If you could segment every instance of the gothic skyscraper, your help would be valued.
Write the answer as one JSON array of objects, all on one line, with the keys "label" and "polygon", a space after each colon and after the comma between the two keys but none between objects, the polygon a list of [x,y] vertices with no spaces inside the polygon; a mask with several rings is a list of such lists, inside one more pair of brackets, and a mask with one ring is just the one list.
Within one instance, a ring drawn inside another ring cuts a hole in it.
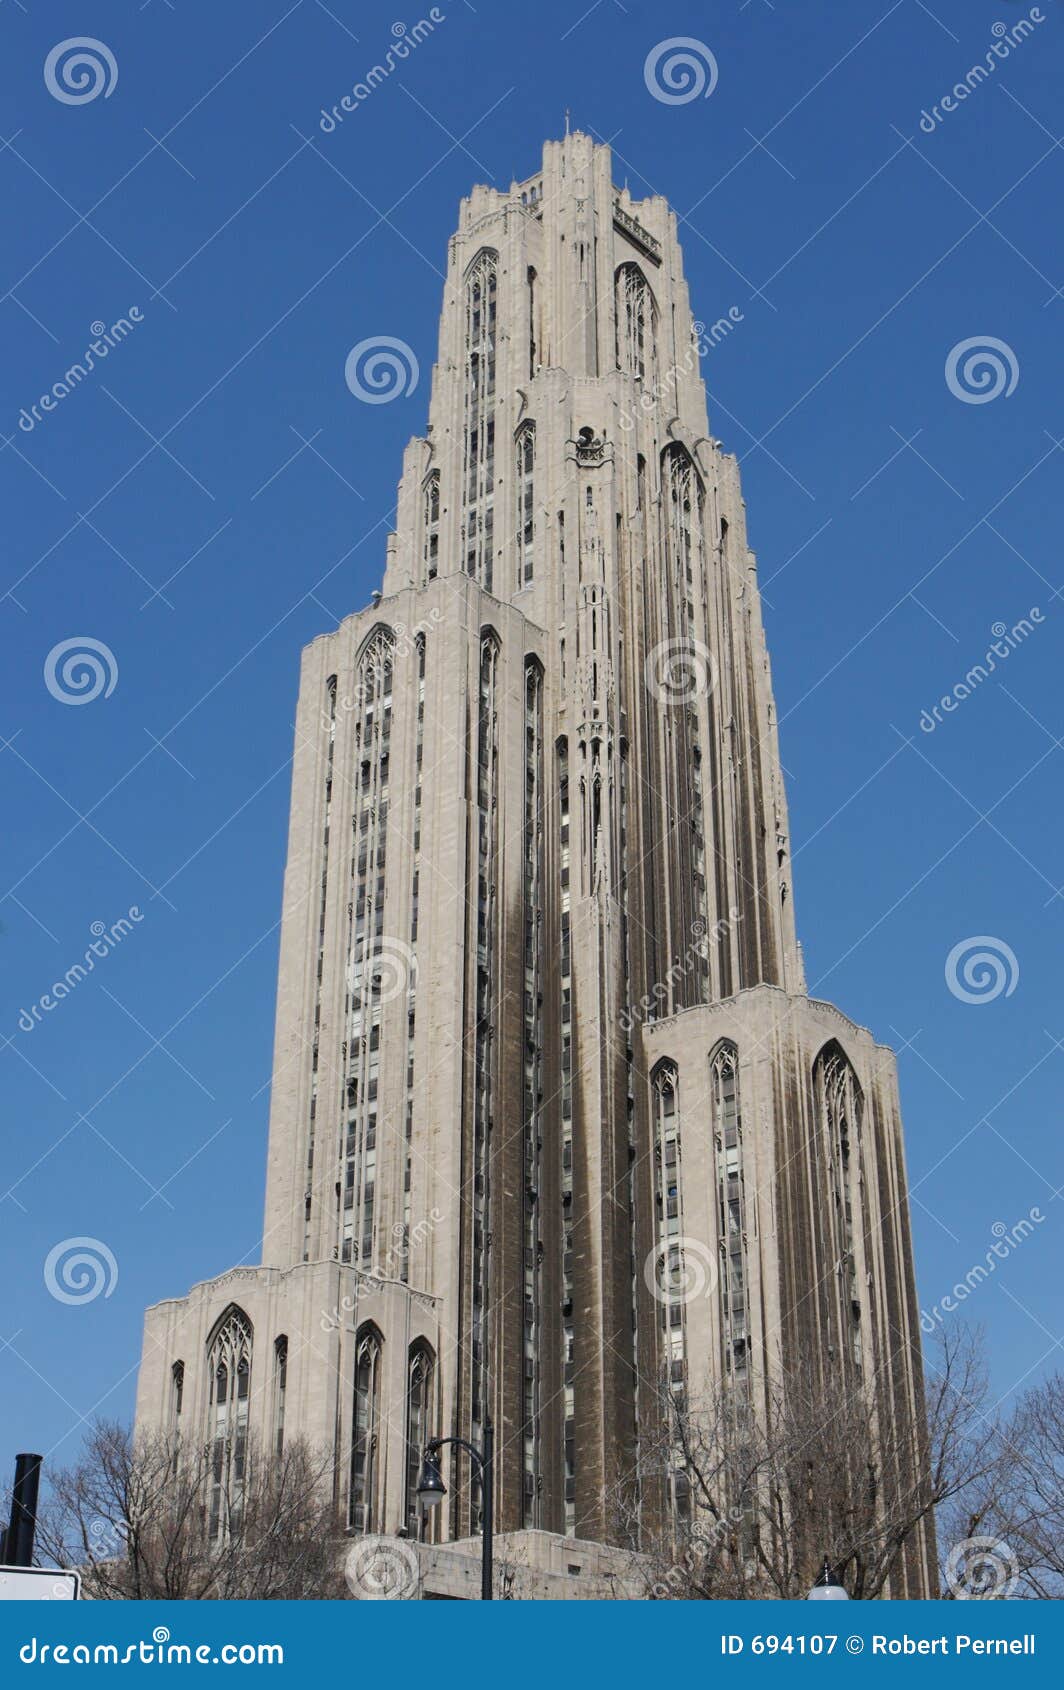
[{"label": "gothic skyscraper", "polygon": [[[609,149],[575,133],[545,147],[542,172],[505,192],[474,188],[450,244],[427,433],[407,447],[381,595],[303,653],[284,903],[262,1266],[239,1269],[148,1312],[138,1411],[141,1422],[192,1428],[220,1451],[211,1531],[224,1533],[235,1443],[254,1431],[265,1448],[295,1434],[334,1448],[336,1499],[352,1532],[411,1530],[418,1454],[427,1435],[480,1437],[489,1414],[495,1425],[497,1527],[616,1541],[611,1499],[630,1486],[638,1512],[683,1508],[681,1472],[649,1497],[634,1481],[661,1380],[691,1396],[732,1387],[755,1407],[801,1354],[841,1378],[875,1380],[873,1411],[911,1428],[914,1464],[921,1444],[920,1346],[894,1057],[830,1005],[808,999],[794,926],[787,815],[756,575],[736,463],[711,435],[675,217],[660,197],[637,201],[613,186]],[[460,1467],[438,1533],[456,1539],[477,1528],[479,1498]],[[928,1593],[931,1547],[921,1539],[891,1587],[896,1596]]]}]

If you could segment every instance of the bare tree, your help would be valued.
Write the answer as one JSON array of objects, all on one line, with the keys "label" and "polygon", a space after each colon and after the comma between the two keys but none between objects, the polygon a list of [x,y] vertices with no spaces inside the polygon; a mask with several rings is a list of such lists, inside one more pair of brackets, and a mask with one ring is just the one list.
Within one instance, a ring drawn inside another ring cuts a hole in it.
[{"label": "bare tree", "polygon": [[983,1533],[986,1561],[981,1574],[990,1594],[1005,1593],[1043,1599],[1064,1599],[1064,1375],[1057,1373],[1023,1395],[1002,1433],[1002,1456],[997,1483],[991,1493],[980,1496],[983,1506],[976,1520],[969,1516],[969,1539]]},{"label": "bare tree", "polygon": [[[785,1378],[753,1395],[732,1384],[706,1401],[689,1401],[667,1385],[662,1390],[657,1443],[639,1476],[643,1518],[640,1564],[649,1596],[710,1599],[803,1598],[826,1557],[855,1598],[903,1594],[920,1557],[934,1576],[934,1510],[966,1489],[988,1481],[1000,1461],[997,1428],[984,1412],[986,1388],[977,1336],[942,1340],[928,1376],[923,1414],[892,1402],[886,1378],[824,1370],[819,1357],[801,1357]],[[673,1500],[659,1510],[667,1525],[647,1542],[647,1498],[669,1491]],[[630,1523],[618,1518],[619,1537]]]},{"label": "bare tree", "polygon": [[56,1474],[38,1528],[38,1553],[57,1564],[81,1568],[86,1594],[94,1599],[323,1599],[345,1594],[341,1565],[342,1543],[333,1502],[332,1458],[292,1439],[280,1454],[267,1456],[249,1446],[237,1495],[230,1494],[222,1528],[210,1536],[210,1491],[216,1477],[211,1451],[156,1434],[134,1434],[117,1423],[100,1423],[88,1434],[80,1460]]}]

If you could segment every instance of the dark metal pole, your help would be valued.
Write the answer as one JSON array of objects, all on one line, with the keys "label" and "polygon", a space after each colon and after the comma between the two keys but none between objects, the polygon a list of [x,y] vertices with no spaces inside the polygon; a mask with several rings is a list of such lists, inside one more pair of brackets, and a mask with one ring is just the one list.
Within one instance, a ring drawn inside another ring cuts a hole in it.
[{"label": "dark metal pole", "polygon": [[491,1600],[493,1596],[493,1478],[494,1430],[490,1417],[485,1421],[481,1481],[482,1519],[482,1600]]},{"label": "dark metal pole", "polygon": [[41,1464],[43,1459],[40,1455],[21,1453],[16,1456],[15,1478],[12,1496],[10,1523],[5,1542],[5,1551],[8,1566],[32,1568]]}]

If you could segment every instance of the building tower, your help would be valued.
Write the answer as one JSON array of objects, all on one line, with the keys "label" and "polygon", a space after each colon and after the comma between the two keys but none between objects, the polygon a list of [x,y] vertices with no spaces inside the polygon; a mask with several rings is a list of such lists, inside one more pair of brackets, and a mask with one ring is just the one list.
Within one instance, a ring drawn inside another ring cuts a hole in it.
[{"label": "building tower", "polygon": [[[610,150],[577,133],[545,146],[542,173],[504,192],[475,187],[451,241],[427,433],[407,447],[381,596],[303,652],[283,919],[262,1266],[237,1270],[148,1311],[138,1410],[142,1422],[192,1425],[222,1443],[245,1425],[269,1442],[294,1433],[335,1448],[337,1496],[352,1531],[411,1529],[418,1453],[427,1433],[479,1438],[489,1413],[497,1430],[497,1527],[615,1541],[609,1499],[631,1479],[659,1379],[695,1392],[737,1381],[754,1401],[803,1345],[830,1366],[888,1381],[878,1411],[920,1426],[920,1347],[894,1057],[832,1007],[807,998],[792,912],[786,807],[759,596],[736,463],[711,435],[674,215],[660,197],[636,202],[612,185]],[[477,1530],[479,1498],[460,1465],[440,1533],[454,1539]],[[924,1543],[890,1593],[927,1594],[930,1550]]]}]

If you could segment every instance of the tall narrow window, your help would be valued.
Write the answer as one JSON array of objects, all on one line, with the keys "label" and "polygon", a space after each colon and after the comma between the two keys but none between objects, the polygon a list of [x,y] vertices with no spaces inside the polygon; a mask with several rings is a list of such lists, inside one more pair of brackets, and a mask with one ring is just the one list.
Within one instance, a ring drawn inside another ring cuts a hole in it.
[{"label": "tall narrow window", "polygon": [[655,356],[655,320],[656,310],[651,290],[643,273],[636,264],[625,264],[616,273],[616,368],[643,379],[652,378]]},{"label": "tall narrow window", "polygon": [[465,571],[490,592],[493,584],[494,460],[496,347],[497,329],[497,254],[486,250],[476,257],[466,280],[465,389],[462,545]]},{"label": "tall narrow window", "polygon": [[413,1169],[413,1125],[415,1101],[415,1070],[419,916],[421,859],[422,787],[424,748],[426,668],[426,635],[419,633],[415,640],[417,675],[416,765],[413,810],[411,886],[410,945],[407,973],[407,1030],[403,1212],[400,1259],[400,1276],[404,1283],[409,1279]]},{"label": "tall narrow window", "polygon": [[734,1045],[724,1042],[714,1054],[711,1065],[716,1176],[716,1200],[720,1247],[720,1271],[718,1287],[725,1379],[743,1380],[748,1368],[748,1311],[749,1295],[742,1128],[738,1083],[738,1054]]},{"label": "tall narrow window", "polygon": [[[654,1124],[654,1182],[656,1247],[654,1259],[654,1294],[660,1308],[661,1347],[669,1390],[677,1406],[677,1415],[682,1417],[686,1399],[686,1301],[689,1293],[688,1274],[695,1278],[702,1269],[698,1261],[687,1262],[684,1251],[698,1248],[682,1235],[681,1142],[677,1068],[669,1061],[661,1061],[652,1074],[652,1101]],[[690,1517],[690,1487],[683,1450],[676,1438],[669,1454],[669,1498],[674,1520],[680,1526]]]},{"label": "tall narrow window", "polygon": [[424,553],[426,579],[431,580],[436,577],[438,568],[440,512],[440,474],[438,470],[431,473],[424,486],[423,495]]},{"label": "tall narrow window", "polygon": [[862,1363],[861,1307],[857,1260],[857,1218],[862,1200],[861,1126],[863,1111],[863,1096],[854,1071],[840,1046],[833,1041],[819,1054],[814,1072],[814,1085],[820,1112],[831,1186],[835,1278],[838,1288],[840,1319],[843,1332],[848,1333],[850,1357],[858,1368]]},{"label": "tall narrow window", "polygon": [[560,1020],[559,1037],[561,1078],[561,1265],[563,1372],[564,1529],[567,1535],[575,1535],[575,1410],[573,1210],[573,1100],[572,1069],[573,1059],[570,804],[570,775],[567,737],[559,738],[556,747],[560,929]]},{"label": "tall narrow window", "polygon": [[376,1529],[378,1510],[377,1496],[381,1405],[380,1401],[383,1341],[377,1327],[369,1324],[360,1329],[356,1341],[349,1517],[351,1531],[362,1533]]},{"label": "tall narrow window", "polygon": [[[479,1431],[489,1407],[488,1327],[492,1277],[491,1164],[494,1094],[496,905],[497,841],[499,799],[498,732],[499,643],[493,631],[485,628],[481,638],[477,738],[476,993],[474,1045],[472,1256],[472,1367],[471,1420]],[[475,1477],[471,1487],[471,1516],[474,1529],[479,1525],[480,1483]]]},{"label": "tall narrow window", "polygon": [[274,1350],[274,1451],[276,1457],[279,1461],[283,1454],[287,1381],[288,1353],[288,1337],[283,1335],[276,1339]]},{"label": "tall narrow window", "polygon": [[684,1275],[686,1270],[683,1254],[680,1149],[680,1120],[677,1101],[678,1079],[676,1068],[669,1062],[661,1062],[654,1073],[652,1082],[655,1126],[654,1163],[656,1234],[655,1278],[670,1386],[676,1397],[682,1397],[685,1385]]},{"label": "tall narrow window", "polygon": [[544,847],[543,742],[543,672],[537,660],[528,658],[525,665],[525,779],[523,864],[524,1016],[523,1112],[524,1208],[523,1307],[523,1524],[531,1529],[540,1525],[541,1436],[542,1256],[540,1206],[542,1140],[544,959],[543,952]]},{"label": "tall narrow window", "polygon": [[356,670],[354,810],[348,915],[347,1008],[347,1069],[343,1084],[346,1121],[342,1152],[338,1224],[340,1260],[364,1266],[373,1263],[375,1237],[377,1096],[381,1055],[382,1017],[387,983],[383,978],[385,876],[390,794],[390,747],[395,646],[390,628],[376,628],[361,653]]},{"label": "tall narrow window", "polygon": [[247,1437],[253,1341],[253,1329],[245,1313],[234,1305],[230,1305],[216,1328],[207,1355],[208,1389],[208,1443],[211,1467],[208,1524],[210,1542],[224,1541],[239,1525],[242,1516],[247,1462]]},{"label": "tall narrow window", "polygon": [[326,697],[327,711],[322,724],[327,722],[328,736],[324,781],[318,935],[314,1032],[311,1053],[311,1091],[307,1129],[307,1146],[304,1199],[304,1231],[302,1259],[307,1262],[311,1256],[313,1215],[313,1180],[318,1084],[318,1038],[321,1016],[321,987],[323,978],[329,867],[330,825],[332,810],[334,759],[337,728],[337,675],[332,675],[326,679]]},{"label": "tall narrow window", "polygon": [[[708,887],[702,736],[703,695],[712,683],[710,654],[697,636],[704,623],[705,574],[703,560],[703,488],[693,461],[683,446],[673,443],[661,457],[665,572],[664,593],[672,642],[680,665],[687,661],[692,676],[705,677],[704,684],[696,684],[682,713],[674,711],[674,727],[680,730],[670,735],[674,762],[672,776],[690,836],[694,912],[706,933],[711,929]],[[697,952],[697,993],[687,997],[708,1001],[710,980],[708,944],[701,944]]]},{"label": "tall narrow window", "polygon": [[537,304],[537,273],[533,267],[529,267],[527,273],[529,320],[529,378],[535,377],[538,365]]},{"label": "tall narrow window", "polygon": [[422,1454],[431,1432],[432,1420],[432,1395],[434,1379],[434,1359],[431,1348],[420,1341],[410,1348],[407,1389],[406,1457],[405,1509],[407,1533],[414,1538],[418,1535],[419,1508],[417,1490]]},{"label": "tall narrow window", "polygon": [[519,430],[516,438],[515,467],[515,487],[518,516],[517,544],[518,566],[518,590],[532,582],[534,570],[534,480],[535,458],[535,423],[528,420]]},{"label": "tall narrow window", "polygon": [[185,1371],[183,1361],[179,1360],[173,1364],[171,1376],[170,1415],[170,1429],[175,1435],[179,1432],[183,1405]]}]

